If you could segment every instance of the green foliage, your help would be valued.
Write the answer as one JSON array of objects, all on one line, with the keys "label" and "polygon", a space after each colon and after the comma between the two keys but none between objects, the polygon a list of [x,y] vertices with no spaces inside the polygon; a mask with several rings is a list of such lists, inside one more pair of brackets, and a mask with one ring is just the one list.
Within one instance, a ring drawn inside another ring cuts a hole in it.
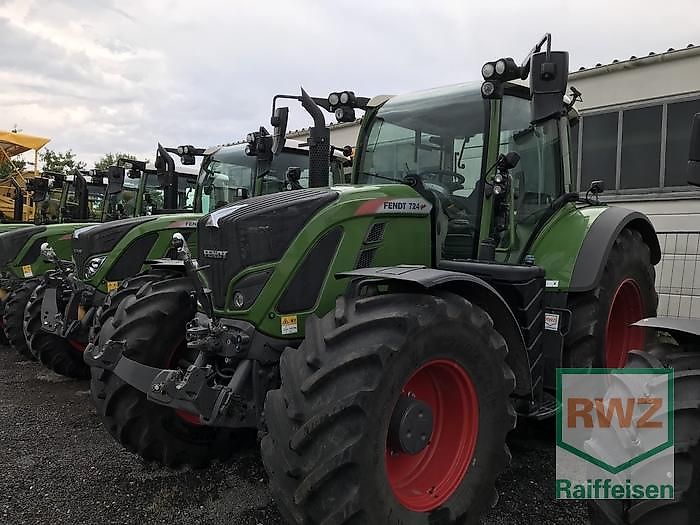
[{"label": "green foliage", "polygon": [[21,172],[25,170],[26,166],[26,162],[23,160],[18,158],[14,158],[11,163],[5,159],[0,159],[0,180],[4,180],[10,176],[16,174],[15,168]]},{"label": "green foliage", "polygon": [[55,151],[47,148],[39,155],[44,165],[44,170],[54,172],[67,174],[77,169],[81,169],[85,167],[85,163],[76,159],[76,155],[70,149],[63,152]]},{"label": "green foliage", "polygon": [[94,168],[98,170],[106,170],[109,166],[116,165],[118,159],[123,158],[134,160],[137,160],[136,157],[130,154],[115,152],[116,153],[109,152],[102,156],[99,160],[94,163]]}]

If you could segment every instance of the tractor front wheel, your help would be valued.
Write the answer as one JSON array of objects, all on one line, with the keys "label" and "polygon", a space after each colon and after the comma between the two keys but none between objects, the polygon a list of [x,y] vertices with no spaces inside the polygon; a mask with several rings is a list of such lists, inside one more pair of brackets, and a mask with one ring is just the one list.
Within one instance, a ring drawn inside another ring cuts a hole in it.
[{"label": "tractor front wheel", "polygon": [[299,348],[287,348],[280,359],[281,388],[268,393],[265,405],[265,419],[269,432],[262,442],[263,460],[269,475],[272,493],[283,515],[292,523],[476,523],[480,515],[497,500],[494,479],[508,465],[510,456],[505,443],[506,434],[515,426],[515,416],[509,398],[516,381],[505,361],[507,350],[504,339],[495,331],[489,315],[463,298],[449,293],[431,294],[395,293],[351,300],[339,298],[335,310],[322,318],[309,318],[305,340]]},{"label": "tractor front wheel", "polygon": [[[238,433],[233,429],[204,426],[195,415],[150,402],[144,394],[107,370],[92,367],[91,393],[99,416],[114,439],[130,451],[137,454],[147,461],[154,461],[172,468],[186,466],[205,468],[212,460],[227,460],[236,449]],[[102,346],[110,339],[126,342],[126,355],[135,361],[157,368],[176,368],[183,362],[190,363],[185,339],[187,323],[195,317],[196,307],[190,295],[192,285],[189,278],[177,277],[143,284],[137,293],[119,296],[117,305],[113,300],[106,302],[100,317],[99,333],[95,344]]]},{"label": "tractor front wheel", "polygon": [[3,315],[3,330],[11,346],[23,357],[27,359],[35,359],[31,353],[24,332],[24,312],[27,305],[34,290],[41,283],[40,279],[30,279],[23,282],[18,288],[11,292],[5,303],[5,307]]},{"label": "tractor front wheel", "polygon": [[83,360],[83,353],[84,347],[79,341],[66,339],[58,335],[42,330],[41,317],[43,300],[47,286],[43,283],[35,288],[24,312],[24,333],[30,350],[33,356],[49,369],[61,375],[77,379],[89,379],[89,369]]}]

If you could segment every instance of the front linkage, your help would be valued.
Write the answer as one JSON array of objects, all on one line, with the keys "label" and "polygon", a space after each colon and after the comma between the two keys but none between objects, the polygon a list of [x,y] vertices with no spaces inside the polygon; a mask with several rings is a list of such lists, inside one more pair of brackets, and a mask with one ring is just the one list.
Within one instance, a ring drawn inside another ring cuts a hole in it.
[{"label": "front linkage", "polygon": [[[83,356],[87,365],[112,372],[119,377],[128,377],[130,385],[144,393],[149,401],[198,416],[200,424],[216,427],[241,428],[261,428],[265,392],[278,385],[278,365],[280,354],[291,341],[272,338],[258,332],[252,324],[241,320],[219,319],[214,313],[210,290],[204,287],[199,277],[200,266],[192,257],[182,235],[176,232],[172,239],[185,273],[192,282],[194,291],[190,295],[191,301],[200,303],[205,311],[203,315],[198,315],[187,325],[187,350],[197,356],[187,370],[154,368],[129,358],[126,341],[110,340],[101,347],[93,342],[89,344]],[[172,267],[174,261],[163,261],[163,266]],[[153,268],[159,268],[158,262],[154,262]]]},{"label": "front linkage", "polygon": [[36,291],[34,295],[43,294],[41,305],[41,320],[42,330],[68,340],[74,340],[83,345],[87,344],[88,333],[94,317],[95,304],[101,304],[105,296],[102,292],[86,284],[75,275],[75,265],[70,261],[61,260],[47,244],[42,249],[42,254],[47,262],[54,264],[56,269],[45,274],[41,288]]}]

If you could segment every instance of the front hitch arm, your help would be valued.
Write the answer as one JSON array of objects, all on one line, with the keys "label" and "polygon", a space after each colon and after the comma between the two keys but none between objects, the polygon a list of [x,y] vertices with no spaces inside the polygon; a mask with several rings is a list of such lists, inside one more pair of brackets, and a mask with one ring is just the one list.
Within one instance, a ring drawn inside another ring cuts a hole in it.
[{"label": "front hitch arm", "polygon": [[[229,426],[233,427],[248,426],[255,421],[255,417],[237,394],[249,376],[252,365],[251,361],[241,361],[229,383],[225,385],[210,384],[214,373],[210,365],[202,366],[190,365],[186,372],[170,369],[162,369],[145,365],[124,356],[126,345],[124,341],[109,341],[101,348],[93,344],[89,345],[84,354],[84,361],[91,367],[101,368],[110,371],[131,386],[144,393],[149,401],[178,410],[182,410],[198,416],[203,424],[213,426]],[[236,416],[229,414],[229,408],[236,412]]]}]

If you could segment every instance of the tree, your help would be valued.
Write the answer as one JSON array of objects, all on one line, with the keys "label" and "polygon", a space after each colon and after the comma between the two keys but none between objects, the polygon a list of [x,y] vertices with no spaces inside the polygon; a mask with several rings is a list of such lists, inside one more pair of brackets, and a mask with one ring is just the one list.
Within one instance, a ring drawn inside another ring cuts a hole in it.
[{"label": "tree", "polygon": [[15,168],[21,173],[23,173],[27,164],[24,160],[17,158],[13,158],[11,162],[4,158],[0,158],[0,180],[3,180],[12,175],[16,174]]},{"label": "tree", "polygon": [[118,152],[114,153],[110,152],[103,155],[99,160],[95,162],[94,167],[97,170],[106,170],[109,166],[116,165],[118,159],[123,158],[134,160],[137,160],[134,155]]},{"label": "tree", "polygon": [[47,171],[62,173],[69,173],[77,169],[82,169],[85,167],[85,163],[76,159],[76,155],[70,149],[63,152],[55,151],[47,148],[39,155],[44,165],[44,170]]}]

